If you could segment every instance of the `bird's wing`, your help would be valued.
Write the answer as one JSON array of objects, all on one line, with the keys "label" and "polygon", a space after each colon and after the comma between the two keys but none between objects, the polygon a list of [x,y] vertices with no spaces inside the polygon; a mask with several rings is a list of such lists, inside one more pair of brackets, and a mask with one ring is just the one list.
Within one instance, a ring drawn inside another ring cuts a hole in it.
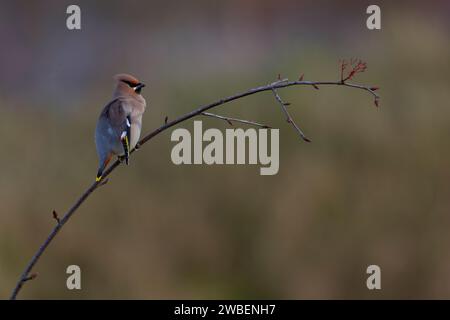
[{"label": "bird's wing", "polygon": [[123,146],[126,163],[127,165],[130,153],[131,129],[131,122],[130,117],[131,113],[130,108],[126,105],[126,101],[119,99],[115,99],[109,103],[105,111],[111,125],[114,131],[117,135],[121,142]]}]

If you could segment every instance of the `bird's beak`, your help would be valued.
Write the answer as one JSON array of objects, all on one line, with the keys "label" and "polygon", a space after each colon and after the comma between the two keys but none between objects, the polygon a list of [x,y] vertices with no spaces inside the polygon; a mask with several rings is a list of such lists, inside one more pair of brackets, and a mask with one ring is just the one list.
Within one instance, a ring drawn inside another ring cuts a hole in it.
[{"label": "bird's beak", "polygon": [[139,83],[134,87],[134,90],[137,94],[141,94],[141,89],[146,86],[144,85],[146,84],[140,83]]},{"label": "bird's beak", "polygon": [[144,87],[147,86],[143,83],[139,83],[135,88],[135,90],[140,90]]}]

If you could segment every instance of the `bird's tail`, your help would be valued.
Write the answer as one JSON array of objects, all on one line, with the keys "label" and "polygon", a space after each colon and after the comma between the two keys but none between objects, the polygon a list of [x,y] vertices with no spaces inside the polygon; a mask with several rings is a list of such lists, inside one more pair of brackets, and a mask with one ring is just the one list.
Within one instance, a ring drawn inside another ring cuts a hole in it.
[{"label": "bird's tail", "polygon": [[110,153],[105,159],[103,162],[100,162],[101,164],[98,170],[96,177],[96,182],[98,182],[102,179],[103,173],[104,170],[111,159],[112,158],[112,154]]},{"label": "bird's tail", "polygon": [[101,180],[103,171],[102,168],[100,168],[97,173],[96,178],[96,182],[99,182]]}]

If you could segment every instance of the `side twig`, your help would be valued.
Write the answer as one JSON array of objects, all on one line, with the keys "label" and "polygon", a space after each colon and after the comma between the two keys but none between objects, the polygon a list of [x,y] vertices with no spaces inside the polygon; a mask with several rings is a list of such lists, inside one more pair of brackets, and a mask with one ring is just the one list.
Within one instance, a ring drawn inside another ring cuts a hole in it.
[{"label": "side twig", "polygon": [[202,112],[201,115],[209,117],[216,118],[227,121],[230,125],[233,125],[233,122],[236,122],[251,125],[263,128],[270,128],[272,127],[262,124],[252,121],[240,119],[229,117],[219,115],[211,113],[206,112]]},{"label": "side twig", "polygon": [[290,105],[289,103],[285,103],[279,95],[276,89],[272,89],[272,91],[277,101],[280,105],[286,117],[286,121],[291,124],[292,124],[302,139],[307,142],[311,142],[311,140],[305,136],[305,135],[295,122],[288,111],[287,110],[286,106]]}]

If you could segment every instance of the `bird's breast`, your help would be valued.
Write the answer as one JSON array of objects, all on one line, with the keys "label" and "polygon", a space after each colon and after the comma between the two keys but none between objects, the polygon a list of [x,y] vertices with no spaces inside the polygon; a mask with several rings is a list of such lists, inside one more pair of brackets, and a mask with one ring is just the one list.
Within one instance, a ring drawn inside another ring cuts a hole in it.
[{"label": "bird's breast", "polygon": [[132,121],[130,131],[130,146],[132,150],[136,145],[139,140],[141,131],[141,123],[133,123]]}]

